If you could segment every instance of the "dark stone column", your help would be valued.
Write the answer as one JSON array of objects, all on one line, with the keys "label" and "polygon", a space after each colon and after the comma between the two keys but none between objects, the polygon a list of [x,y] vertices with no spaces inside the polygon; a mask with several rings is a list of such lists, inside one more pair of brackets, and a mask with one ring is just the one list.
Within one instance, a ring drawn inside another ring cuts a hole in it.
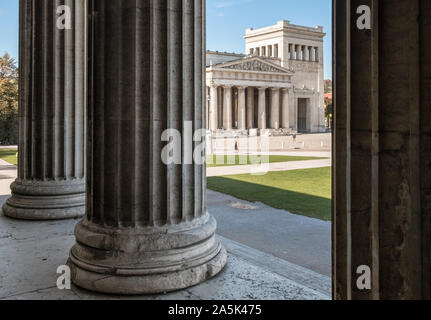
[{"label": "dark stone column", "polygon": [[[85,214],[85,167],[84,162],[85,136],[85,40],[85,20],[86,0],[71,1],[51,0],[20,0],[20,55],[19,59],[20,79],[19,122],[20,120],[18,178],[11,186],[12,196],[3,207],[3,211],[6,216],[22,219],[58,219],[79,217]],[[57,28],[57,7],[66,4],[71,8],[72,25],[70,30]]]},{"label": "dark stone column", "polygon": [[[430,282],[431,228],[431,146],[430,76],[431,50],[430,31],[431,5],[429,1],[409,0],[336,0],[334,4],[335,22],[335,120],[334,143],[334,297],[338,299],[410,299],[431,298]],[[359,30],[356,25],[356,10],[361,5],[369,5],[372,11],[372,30]],[[358,277],[357,270],[361,265],[370,266],[372,285],[371,290],[359,290],[357,286]]]},{"label": "dark stone column", "polygon": [[[91,86],[89,91],[87,209],[86,216],[76,227],[76,245],[72,248],[69,261],[72,271],[72,280],[78,286],[98,292],[121,294],[138,294],[159,293],[182,289],[199,283],[219,273],[226,263],[226,253],[215,235],[216,223],[206,210],[206,169],[204,164],[186,164],[187,159],[192,159],[194,149],[202,142],[192,142],[184,121],[192,121],[194,130],[203,129],[205,116],[204,73],[205,2],[198,0],[163,0],[151,1],[111,0],[107,1],[91,0],[89,4],[90,26],[90,60],[89,77]],[[167,143],[162,142],[162,133],[166,128],[177,129],[182,135],[182,164],[163,164],[161,154]],[[201,156],[206,157],[203,149]]]}]

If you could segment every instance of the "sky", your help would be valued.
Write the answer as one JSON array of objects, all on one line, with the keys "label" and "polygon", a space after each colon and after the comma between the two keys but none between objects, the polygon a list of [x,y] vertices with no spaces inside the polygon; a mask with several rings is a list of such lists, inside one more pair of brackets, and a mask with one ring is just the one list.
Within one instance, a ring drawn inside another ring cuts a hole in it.
[{"label": "sky", "polygon": [[[207,0],[207,49],[217,51],[223,51],[241,53],[245,53],[245,42],[243,36],[247,28],[258,28],[273,25],[282,20],[288,20],[292,23],[312,27],[322,25],[327,34],[324,41],[325,79],[332,79],[331,12],[331,0]],[[0,56],[7,52],[13,57],[18,58],[18,0],[0,0]]]}]

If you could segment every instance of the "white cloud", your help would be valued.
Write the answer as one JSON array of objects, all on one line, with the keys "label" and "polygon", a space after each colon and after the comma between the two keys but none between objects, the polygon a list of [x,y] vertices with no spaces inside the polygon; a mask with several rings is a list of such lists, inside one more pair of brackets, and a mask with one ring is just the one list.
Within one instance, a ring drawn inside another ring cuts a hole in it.
[{"label": "white cloud", "polygon": [[222,2],[216,2],[215,4],[215,8],[218,9],[229,7],[233,6],[234,4],[234,2],[232,1],[226,1]]},{"label": "white cloud", "polygon": [[217,16],[219,17],[223,17],[225,16],[224,12],[218,10],[225,9],[231,7],[243,5],[251,2],[255,0],[228,0],[226,1],[218,1],[214,3],[214,7],[218,12]]}]

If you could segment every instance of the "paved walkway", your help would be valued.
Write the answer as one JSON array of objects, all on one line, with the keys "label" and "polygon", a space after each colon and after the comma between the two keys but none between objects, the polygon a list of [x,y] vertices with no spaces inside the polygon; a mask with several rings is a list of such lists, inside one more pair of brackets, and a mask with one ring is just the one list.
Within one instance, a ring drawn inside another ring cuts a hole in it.
[{"label": "paved walkway", "polygon": [[6,195],[10,194],[10,184],[16,179],[17,173],[17,167],[8,163],[0,158],[0,195]]},{"label": "paved walkway", "polygon": [[[207,177],[223,176],[232,175],[243,174],[260,173],[264,173],[276,171],[287,171],[305,169],[310,169],[317,168],[328,167],[332,166],[332,161],[329,157],[328,159],[313,160],[303,161],[285,162],[277,163],[272,163],[260,165],[245,165],[229,166],[211,167],[207,168]],[[299,156],[298,153],[294,155]]]},{"label": "paved walkway", "polygon": [[295,215],[283,210],[275,209],[261,203],[252,203],[240,200],[230,196],[208,190],[207,195],[209,212],[216,218],[218,226],[217,233],[222,236],[303,267],[327,276],[331,276],[331,222]]}]

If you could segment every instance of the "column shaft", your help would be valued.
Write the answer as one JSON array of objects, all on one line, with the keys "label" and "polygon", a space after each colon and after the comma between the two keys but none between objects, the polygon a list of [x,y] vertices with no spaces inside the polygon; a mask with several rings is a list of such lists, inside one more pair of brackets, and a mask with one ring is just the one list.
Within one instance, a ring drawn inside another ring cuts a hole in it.
[{"label": "column shaft", "polygon": [[281,90],[282,98],[281,102],[282,122],[282,127],[286,129],[289,129],[290,127],[290,123],[289,96],[289,90],[287,89],[283,89]]},{"label": "column shaft", "polygon": [[217,91],[218,87],[216,86],[211,86],[210,89],[210,99],[209,118],[209,122],[210,124],[208,129],[214,132],[218,129],[218,96]]},{"label": "column shaft", "polygon": [[254,88],[252,87],[248,87],[247,90],[247,129],[253,129],[254,127],[254,113],[255,95]]},{"label": "column shaft", "polygon": [[[92,32],[89,41],[93,50],[90,62],[89,118],[88,151],[88,198],[86,216],[75,229],[76,243],[71,252],[68,264],[72,270],[72,281],[80,287],[99,292],[119,294],[142,294],[168,292],[197,284],[217,274],[225,265],[226,253],[215,236],[216,222],[206,211],[205,154],[205,134],[203,118],[204,55],[205,1],[170,1],[90,0],[90,25]],[[201,142],[192,139],[201,138]]]},{"label": "column shaft", "polygon": [[296,45],[296,60],[300,60],[301,56],[300,54],[301,50],[301,45]]},{"label": "column shaft", "polygon": [[226,130],[231,130],[232,128],[232,87],[226,85],[223,89],[224,100],[223,107],[223,128]]},{"label": "column shaft", "polygon": [[[36,220],[72,218],[82,216],[85,210],[85,169],[84,165],[85,105],[85,22],[86,0],[60,1],[50,0],[42,1],[20,0],[20,79],[19,118],[20,124],[18,178],[11,186],[12,196],[3,207],[4,214],[14,218]],[[57,6],[66,3],[72,11],[72,26],[71,30],[58,28],[55,14]]]},{"label": "column shaft", "polygon": [[280,89],[278,88],[272,88],[271,91],[271,115],[270,113],[271,121],[271,128],[274,129],[279,129],[280,127]]},{"label": "column shaft", "polygon": [[238,129],[241,130],[246,130],[246,99],[245,88],[243,87],[238,87],[238,120],[239,118],[238,125]]},{"label": "column shaft", "polygon": [[218,118],[217,128],[219,129],[223,128],[223,102],[224,98],[223,93],[223,89],[222,87],[218,87],[217,92],[217,106],[218,114],[217,112]]},{"label": "column shaft", "polygon": [[[334,162],[333,234],[334,238],[334,299],[369,300],[373,299],[394,300],[431,299],[431,221],[430,217],[431,207],[431,111],[429,107],[431,99],[431,37],[431,3],[427,1],[383,1],[373,0],[369,2],[373,15],[371,29],[367,35],[356,28],[356,20],[351,18],[355,8],[363,3],[358,0],[335,0],[334,5],[336,30],[334,42],[336,55],[335,95]],[[359,285],[361,275],[356,273],[361,266],[369,267],[371,281],[369,290],[363,290]],[[409,50],[398,50],[407,46]]]},{"label": "column shaft", "polygon": [[265,129],[267,128],[266,123],[266,88],[258,88],[259,92],[259,96],[258,113],[259,111],[258,120],[258,128],[261,129]]}]

